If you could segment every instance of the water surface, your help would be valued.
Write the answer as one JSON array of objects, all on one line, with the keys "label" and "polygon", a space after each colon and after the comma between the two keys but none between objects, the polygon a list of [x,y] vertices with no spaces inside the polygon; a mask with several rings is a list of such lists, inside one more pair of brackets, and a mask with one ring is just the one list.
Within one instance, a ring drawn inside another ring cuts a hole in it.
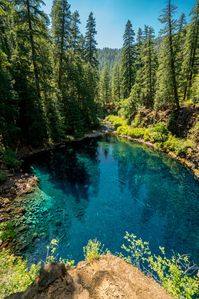
[{"label": "water surface", "polygon": [[87,243],[89,239],[98,239],[114,253],[119,251],[126,231],[133,233],[144,240],[149,241],[153,253],[158,253],[158,246],[165,246],[168,255],[174,252],[190,254],[193,260],[199,263],[199,184],[194,179],[191,173],[178,163],[164,155],[156,153],[140,145],[113,138],[108,137],[100,139],[89,139],[81,142],[73,143],[62,149],[37,155],[26,163],[31,166],[32,170],[40,179],[39,187],[34,193],[27,195],[22,203],[26,210],[22,225],[26,224],[27,229],[20,232],[21,243],[29,240],[28,245],[24,247],[23,254],[30,262],[44,260],[46,255],[46,247],[52,238],[60,239],[60,246],[58,252],[59,256],[66,258],[72,258],[79,262],[83,257],[83,248]]}]

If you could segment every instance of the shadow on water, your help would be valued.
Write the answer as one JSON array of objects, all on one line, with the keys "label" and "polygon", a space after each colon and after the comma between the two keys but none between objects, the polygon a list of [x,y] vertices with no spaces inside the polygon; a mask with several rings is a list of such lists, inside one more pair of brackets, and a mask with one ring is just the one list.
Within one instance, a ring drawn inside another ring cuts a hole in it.
[{"label": "shadow on water", "polygon": [[199,186],[189,171],[176,162],[165,156],[154,152],[140,145],[113,138],[108,137],[100,139],[90,139],[80,142],[70,144],[65,148],[47,153],[40,154],[26,161],[25,166],[30,167],[40,180],[39,188],[32,194],[27,195],[20,204],[24,206],[26,210],[24,217],[18,220],[20,249],[29,262],[45,259],[46,247],[53,238],[60,239],[59,256],[67,258],[74,258],[77,262],[83,258],[82,247],[86,245],[88,240],[96,238],[106,245],[113,253],[119,251],[126,231],[131,232],[149,242],[154,253],[158,252],[158,246],[165,246],[167,253],[170,254],[174,251],[182,253],[190,254],[195,261],[199,263],[199,203],[198,198]]}]

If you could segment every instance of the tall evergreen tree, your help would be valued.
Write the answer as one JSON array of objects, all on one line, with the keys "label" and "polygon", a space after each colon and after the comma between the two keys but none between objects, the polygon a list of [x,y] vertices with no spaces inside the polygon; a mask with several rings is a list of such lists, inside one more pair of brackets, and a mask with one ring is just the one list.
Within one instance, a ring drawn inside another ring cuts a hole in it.
[{"label": "tall evergreen tree", "polygon": [[184,89],[184,94],[183,99],[189,98],[193,82],[194,76],[198,74],[199,70],[199,0],[197,0],[195,5],[191,13],[192,17],[191,23],[188,27],[187,31],[186,40],[184,47],[184,59],[182,68],[182,72],[184,75],[184,83],[183,81]]},{"label": "tall evergreen tree", "polygon": [[79,25],[81,24],[80,19],[80,17],[78,11],[76,11],[72,14],[71,23],[71,36],[70,45],[73,52],[75,54],[79,53],[79,55],[82,51],[82,37],[80,32]]},{"label": "tall evergreen tree", "polygon": [[142,60],[142,65],[141,69],[143,81],[142,85],[143,91],[143,97],[144,105],[149,108],[153,108],[155,91],[156,71],[156,65],[157,65],[156,61],[156,57],[154,41],[154,30],[153,28],[149,26],[145,26],[145,41],[143,45],[142,46],[142,55],[141,62]]},{"label": "tall evergreen tree", "polygon": [[21,128],[22,135],[28,142],[36,145],[44,141],[47,136],[46,118],[44,108],[44,92],[42,83],[42,79],[44,75],[45,69],[44,65],[49,63],[49,60],[45,60],[45,52],[41,46],[44,41],[44,45],[48,39],[48,32],[47,28],[48,22],[48,18],[41,9],[41,7],[44,3],[40,0],[14,0],[16,11],[15,23],[16,35],[16,47],[13,54],[13,74],[15,81],[15,87],[19,95],[20,100],[19,107],[19,124]]},{"label": "tall evergreen tree", "polygon": [[154,98],[155,92],[156,70],[156,58],[154,38],[154,29],[149,26],[145,26],[142,38],[142,42],[139,47],[139,54],[140,66],[138,70],[137,69],[135,84],[132,89],[131,96],[131,102],[134,102],[134,108],[140,105],[144,105],[148,108],[153,108]]},{"label": "tall evergreen tree", "polygon": [[162,24],[165,24],[165,28],[161,31],[162,35],[162,40],[161,49],[159,55],[159,66],[157,76],[157,80],[156,103],[156,107],[172,105],[179,109],[179,103],[178,88],[176,72],[176,54],[175,47],[176,49],[175,39],[177,30],[177,26],[176,22],[173,17],[176,10],[175,6],[171,4],[171,0],[168,0],[168,3],[162,14],[159,19]]},{"label": "tall evergreen tree", "polygon": [[99,84],[99,92],[100,102],[104,108],[104,110],[111,101],[111,87],[110,82],[111,84],[110,72],[108,66],[106,65],[102,71],[101,74]]},{"label": "tall evergreen tree", "polygon": [[141,47],[143,43],[143,30],[140,28],[138,28],[138,30],[136,38],[136,71],[138,71],[142,65],[141,60]]},{"label": "tall evergreen tree", "polygon": [[121,68],[119,64],[117,63],[116,63],[113,68],[112,77],[112,82],[111,86],[112,92],[112,97],[113,101],[117,101],[121,99],[122,95],[121,92],[122,94],[121,77]]},{"label": "tall evergreen tree", "polygon": [[180,100],[183,99],[184,85],[183,87],[184,81],[184,73],[183,69],[184,53],[184,49],[186,38],[187,29],[186,22],[186,18],[185,14],[182,14],[179,19],[178,22],[177,26],[178,26],[177,32],[176,43],[176,75],[178,84],[179,98]]},{"label": "tall evergreen tree", "polygon": [[97,33],[96,28],[96,22],[92,12],[89,15],[86,26],[85,45],[85,58],[86,62],[90,63],[91,66],[95,68],[99,67],[98,66],[97,53],[97,43],[95,37]]},{"label": "tall evergreen tree", "polygon": [[66,52],[69,48],[71,30],[70,25],[71,27],[71,18],[70,5],[69,5],[67,0],[54,0],[52,8],[51,17],[52,15],[52,29],[53,45],[54,67],[54,71],[55,77],[57,73],[57,75],[56,82],[57,80],[58,87],[60,90],[62,89],[63,77],[64,70],[66,69]]},{"label": "tall evergreen tree", "polygon": [[122,57],[122,65],[123,85],[123,93],[125,98],[126,98],[130,95],[131,89],[134,83],[135,79],[135,48],[133,44],[134,42],[134,38],[135,34],[133,28],[132,29],[132,24],[130,20],[128,20],[125,28],[125,32],[123,37],[124,43],[123,42]]}]

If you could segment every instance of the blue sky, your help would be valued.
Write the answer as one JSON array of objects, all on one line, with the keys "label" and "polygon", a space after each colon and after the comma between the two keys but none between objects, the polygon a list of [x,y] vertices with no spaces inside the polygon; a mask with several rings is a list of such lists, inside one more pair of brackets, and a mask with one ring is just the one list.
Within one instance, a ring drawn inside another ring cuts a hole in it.
[{"label": "blue sky", "polygon": [[[158,18],[161,12],[162,8],[164,8],[166,1],[164,0],[68,0],[71,5],[71,11],[78,10],[80,14],[82,24],[81,25],[81,29],[83,33],[88,16],[91,11],[93,12],[96,19],[98,35],[97,33],[98,48],[104,48],[102,47],[120,48],[122,45],[122,39],[126,22],[129,18],[132,22],[136,32],[138,27],[143,27],[145,24],[153,26],[157,36],[161,25],[158,20]],[[174,4],[178,6],[178,14],[175,16],[179,16],[183,12],[188,15],[195,2],[194,0],[174,0]],[[44,10],[48,13],[50,13],[51,8],[53,0],[43,0],[46,4]]]}]

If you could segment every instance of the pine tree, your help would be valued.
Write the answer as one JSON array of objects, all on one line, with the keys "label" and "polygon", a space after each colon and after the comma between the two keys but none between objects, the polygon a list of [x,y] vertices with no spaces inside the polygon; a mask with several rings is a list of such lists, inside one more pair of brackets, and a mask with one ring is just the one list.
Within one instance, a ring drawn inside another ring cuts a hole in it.
[{"label": "pine tree", "polygon": [[72,14],[71,23],[71,35],[70,46],[74,54],[80,54],[83,48],[82,41],[82,37],[80,32],[79,25],[81,24],[80,19],[80,17],[78,11],[76,11]]},{"label": "pine tree", "polygon": [[162,39],[161,48],[159,54],[159,66],[157,74],[156,99],[156,107],[167,106],[174,106],[179,110],[179,105],[178,88],[176,72],[176,66],[175,37],[177,29],[177,25],[173,17],[176,10],[176,7],[172,5],[170,0],[168,0],[168,3],[166,7],[163,11],[163,13],[160,17],[160,22],[166,25],[162,32]]},{"label": "pine tree", "polygon": [[54,0],[52,8],[51,17],[52,15],[52,27],[53,47],[54,67],[54,71],[55,77],[57,73],[57,76],[56,81],[60,90],[62,89],[64,68],[65,70],[66,68],[66,51],[68,50],[70,46],[71,28],[70,29],[71,23],[71,18],[70,5],[69,5],[67,0]]},{"label": "pine tree", "polygon": [[136,38],[136,71],[138,71],[142,65],[141,60],[141,54],[140,56],[141,51],[141,47],[143,43],[143,32],[141,28],[138,28],[138,30]]},{"label": "pine tree", "polygon": [[154,30],[153,28],[149,26],[145,26],[145,40],[142,46],[142,54],[141,58],[142,64],[141,71],[142,81],[143,103],[145,106],[149,108],[153,108],[155,91],[156,71],[156,57],[154,41]]},{"label": "pine tree", "polygon": [[176,43],[176,75],[178,84],[179,96],[180,101],[183,97],[183,93],[184,89],[183,87],[184,73],[182,65],[183,65],[184,57],[184,47],[186,39],[187,28],[186,24],[186,19],[185,14],[182,14],[179,19],[178,22],[177,26],[178,26],[177,32]]},{"label": "pine tree", "polygon": [[91,12],[88,18],[86,26],[85,45],[85,61],[89,63],[92,67],[97,69],[98,65],[97,54],[97,43],[95,39],[95,35],[97,34],[96,27],[96,22],[92,12]]},{"label": "pine tree", "polygon": [[125,28],[125,32],[123,38],[124,41],[123,45],[122,54],[122,66],[123,86],[123,93],[125,98],[126,98],[130,95],[131,89],[134,83],[135,79],[135,48],[133,44],[134,42],[134,38],[135,34],[133,30],[131,21],[129,19],[128,21]]},{"label": "pine tree", "polygon": [[191,89],[194,79],[194,75],[198,74],[199,68],[199,19],[199,0],[197,0],[191,14],[192,15],[192,19],[190,25],[188,26],[185,44],[184,47],[184,59],[182,67],[182,72],[184,75],[184,80],[183,84],[184,88],[184,94],[183,98],[185,101],[185,99],[190,97]]},{"label": "pine tree", "polygon": [[48,43],[48,18],[41,9],[41,5],[43,5],[43,1],[39,0],[35,2],[34,0],[15,0],[14,2],[16,10],[15,24],[16,46],[13,52],[13,56],[12,60],[13,64],[13,76],[15,80],[15,87],[18,93],[20,99],[19,106],[19,125],[21,128],[22,137],[30,144],[35,144],[33,145],[41,144],[47,136],[47,127],[45,111],[44,107],[45,95],[44,87],[42,82],[45,82],[45,65],[49,65],[49,61],[46,57],[45,50],[42,46]]},{"label": "pine tree", "polygon": [[156,58],[154,38],[154,29],[149,26],[145,26],[144,31],[142,37],[142,42],[139,47],[139,54],[140,66],[137,72],[136,77],[135,84],[132,89],[131,96],[130,96],[133,107],[137,107],[143,105],[149,108],[153,108],[154,98],[155,92],[156,70],[156,64],[157,66]]},{"label": "pine tree", "polygon": [[112,97],[113,101],[117,101],[121,99],[122,95],[121,94],[122,90],[121,81],[121,69],[119,64],[117,63],[116,63],[113,68],[112,83],[111,85],[112,89]]},{"label": "pine tree", "polygon": [[99,94],[100,102],[105,110],[108,105],[111,101],[111,85],[110,87],[111,80],[110,75],[110,71],[107,65],[106,65],[102,71],[100,76],[99,87]]}]

